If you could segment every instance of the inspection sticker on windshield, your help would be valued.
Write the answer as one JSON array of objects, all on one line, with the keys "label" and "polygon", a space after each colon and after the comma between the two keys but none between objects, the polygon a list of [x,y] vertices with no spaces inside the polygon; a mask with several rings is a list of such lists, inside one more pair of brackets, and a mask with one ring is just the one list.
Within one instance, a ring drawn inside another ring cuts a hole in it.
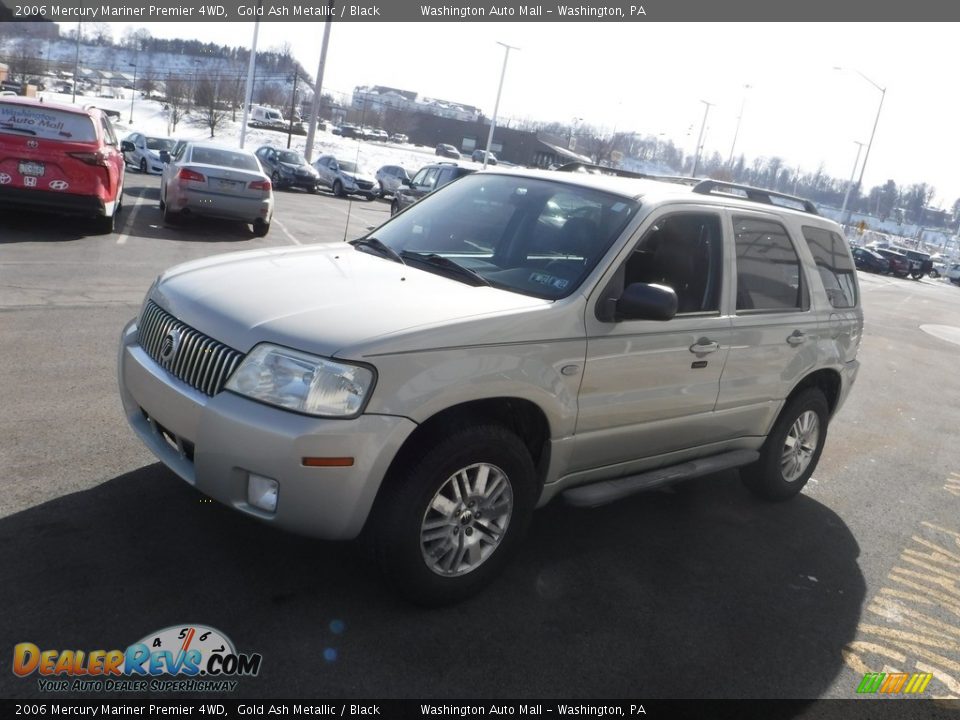
[{"label": "inspection sticker on windshield", "polygon": [[534,282],[554,288],[558,290],[563,290],[569,285],[569,281],[566,279],[557,277],[546,273],[536,272],[532,272],[529,277],[530,281]]}]

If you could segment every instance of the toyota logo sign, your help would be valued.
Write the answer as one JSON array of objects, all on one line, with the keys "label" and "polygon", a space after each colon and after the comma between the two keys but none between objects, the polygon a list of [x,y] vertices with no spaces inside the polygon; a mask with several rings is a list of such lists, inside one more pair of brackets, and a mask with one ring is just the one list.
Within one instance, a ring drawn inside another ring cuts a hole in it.
[{"label": "toyota logo sign", "polygon": [[28,148],[35,149],[39,147],[39,144],[37,140],[30,139],[32,140],[28,140],[26,144]]}]

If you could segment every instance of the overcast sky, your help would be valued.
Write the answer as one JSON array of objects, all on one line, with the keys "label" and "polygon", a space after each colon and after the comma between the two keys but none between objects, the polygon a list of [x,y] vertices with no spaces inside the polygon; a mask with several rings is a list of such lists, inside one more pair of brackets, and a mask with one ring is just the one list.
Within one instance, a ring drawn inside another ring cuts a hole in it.
[{"label": "overcast sky", "polygon": [[[790,166],[813,172],[822,164],[828,174],[849,179],[858,148],[854,141],[868,142],[882,93],[856,71],[887,90],[864,180],[866,189],[892,178],[902,186],[924,181],[936,187],[935,203],[949,208],[960,195],[960,146],[957,142],[958,106],[955,73],[960,24],[700,23],[334,23],[323,87],[348,94],[357,85],[386,85],[480,107],[488,115],[492,112],[504,54],[497,40],[522,48],[510,55],[499,115],[568,122],[577,117],[602,128],[663,135],[692,153],[705,111],[701,99],[710,103],[704,149],[728,158],[742,101],[747,98],[735,151],[749,158],[779,156]],[[262,51],[289,42],[298,61],[311,73],[316,72],[324,23],[284,23],[262,22],[258,46]],[[254,23],[167,23],[144,24],[154,36],[196,38],[221,44],[250,46]],[[127,23],[114,23],[117,40]]]}]

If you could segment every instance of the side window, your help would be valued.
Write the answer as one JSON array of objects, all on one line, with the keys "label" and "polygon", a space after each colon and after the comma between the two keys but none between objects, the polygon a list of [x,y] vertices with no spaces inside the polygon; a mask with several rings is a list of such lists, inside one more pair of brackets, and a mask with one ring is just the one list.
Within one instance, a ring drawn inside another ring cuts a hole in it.
[{"label": "side window", "polygon": [[711,213],[690,212],[673,214],[660,218],[643,236],[626,262],[624,270],[624,286],[634,283],[662,284],[674,289],[678,299],[678,313],[719,312],[722,275],[722,226],[719,216]]},{"label": "side window", "polygon": [[116,136],[109,121],[105,115],[101,115],[101,121],[103,128],[103,132],[104,144],[112,146],[116,146],[118,144]]},{"label": "side window", "polygon": [[423,169],[416,174],[412,181],[412,185],[417,186],[422,185],[426,176],[427,170]]},{"label": "side window", "polygon": [[778,222],[750,217],[734,217],[737,275],[737,311],[791,311],[808,309],[809,304],[799,259],[785,227]]},{"label": "side window", "polygon": [[173,152],[171,154],[171,160],[178,161],[182,156],[187,143],[180,141],[176,145]]},{"label": "side window", "polygon": [[448,183],[454,179],[454,168],[448,167],[441,170],[438,176],[435,186],[439,187]]},{"label": "side window", "polygon": [[440,168],[429,168],[420,180],[422,181],[416,184],[424,188],[424,189],[431,190],[435,187]]},{"label": "side window", "polygon": [[854,265],[848,253],[847,244],[837,233],[819,228],[804,226],[802,232],[815,261],[829,301],[834,308],[853,308],[857,303]]}]

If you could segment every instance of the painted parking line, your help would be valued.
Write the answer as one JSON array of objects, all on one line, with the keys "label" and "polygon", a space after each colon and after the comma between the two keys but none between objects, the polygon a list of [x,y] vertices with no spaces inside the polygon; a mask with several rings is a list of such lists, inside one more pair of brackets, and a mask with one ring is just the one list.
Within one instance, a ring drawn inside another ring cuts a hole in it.
[{"label": "painted parking line", "polygon": [[124,245],[129,237],[128,230],[133,227],[134,220],[140,209],[147,187],[142,187],[137,195],[132,208],[124,223],[123,228],[124,232],[119,235],[116,242],[117,245]]},{"label": "painted parking line", "polygon": [[288,229],[285,225],[278,220],[274,218],[272,221],[272,223],[277,225],[281,230],[288,238],[292,242],[297,245],[303,245]]}]

